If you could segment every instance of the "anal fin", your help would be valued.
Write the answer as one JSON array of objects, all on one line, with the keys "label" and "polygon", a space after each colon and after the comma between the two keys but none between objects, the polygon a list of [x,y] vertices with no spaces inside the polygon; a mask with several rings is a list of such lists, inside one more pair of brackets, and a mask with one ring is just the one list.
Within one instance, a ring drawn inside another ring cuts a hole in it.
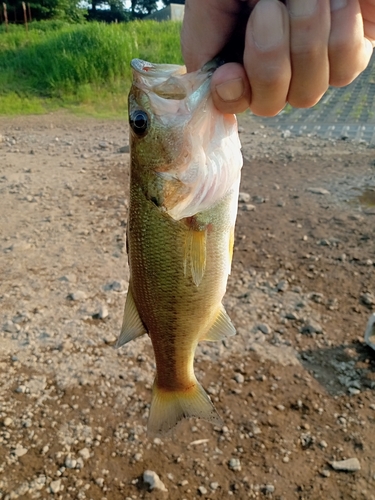
[{"label": "anal fin", "polygon": [[116,346],[117,348],[142,335],[147,332],[137,310],[132,293],[131,289],[131,285],[129,283],[129,287],[125,305],[124,316],[120,335],[117,342]]},{"label": "anal fin", "polygon": [[200,340],[211,341],[220,341],[228,337],[236,335],[236,331],[231,320],[225,310],[223,305],[221,305],[218,315],[215,321],[211,327],[208,331]]}]

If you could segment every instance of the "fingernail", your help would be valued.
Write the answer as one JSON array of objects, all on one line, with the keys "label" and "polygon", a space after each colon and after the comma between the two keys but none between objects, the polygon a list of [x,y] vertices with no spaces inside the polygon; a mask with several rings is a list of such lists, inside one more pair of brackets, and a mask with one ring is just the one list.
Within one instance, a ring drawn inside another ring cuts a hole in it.
[{"label": "fingernail", "polygon": [[231,80],[221,84],[216,85],[216,91],[219,96],[223,101],[230,102],[236,101],[241,98],[244,92],[244,86],[242,78],[236,78],[238,79]]},{"label": "fingernail", "polygon": [[282,11],[278,2],[277,3],[273,0],[263,0],[256,5],[252,13],[250,18],[252,29],[252,33],[254,41],[258,48],[265,50],[270,49],[279,44],[282,40],[284,36],[284,31]]},{"label": "fingernail", "polygon": [[288,9],[290,13],[293,17],[307,17],[313,15],[317,7],[317,0],[289,0],[287,6],[288,4]]},{"label": "fingernail", "polygon": [[330,0],[330,9],[331,11],[335,11],[345,7],[347,6],[347,0]]}]

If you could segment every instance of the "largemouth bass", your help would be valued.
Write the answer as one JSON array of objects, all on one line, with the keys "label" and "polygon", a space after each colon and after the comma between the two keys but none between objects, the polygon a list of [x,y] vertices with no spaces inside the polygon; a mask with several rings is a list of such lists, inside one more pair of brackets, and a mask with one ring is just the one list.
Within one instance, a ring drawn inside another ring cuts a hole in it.
[{"label": "largemouth bass", "polygon": [[242,159],[235,115],[221,115],[212,104],[209,88],[214,66],[209,64],[198,72],[187,74],[184,67],[175,65],[153,64],[136,59],[132,61],[133,81],[129,96],[130,147],[131,161],[130,198],[127,238],[130,279],[121,334],[118,341],[118,347],[145,333],[151,337],[157,368],[147,430],[152,434],[164,434],[185,417],[198,417],[220,425],[221,420],[208,396],[195,377],[193,366],[195,349],[199,341],[217,341],[235,334],[235,329],[221,303],[231,266]]}]

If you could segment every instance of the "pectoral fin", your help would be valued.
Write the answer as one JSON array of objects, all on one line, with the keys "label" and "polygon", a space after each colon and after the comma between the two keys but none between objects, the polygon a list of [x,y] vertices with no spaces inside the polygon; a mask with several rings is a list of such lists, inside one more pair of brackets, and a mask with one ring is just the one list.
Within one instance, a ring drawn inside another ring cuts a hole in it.
[{"label": "pectoral fin", "polygon": [[116,345],[117,348],[142,335],[147,332],[139,315],[138,311],[136,307],[132,293],[130,283],[129,288],[126,300],[123,321],[120,335]]},{"label": "pectoral fin", "polygon": [[234,236],[235,238],[234,231],[234,226],[230,229],[229,244],[229,269],[228,274],[230,274],[231,270],[231,266],[232,262],[234,245]]},{"label": "pectoral fin", "polygon": [[211,341],[220,341],[228,337],[235,335],[236,331],[230,319],[223,306],[221,305],[218,315],[214,323],[209,330],[200,340]]},{"label": "pectoral fin", "polygon": [[207,231],[202,229],[202,231],[190,229],[187,234],[186,240],[184,269],[186,275],[189,268],[188,263],[190,260],[190,268],[191,274],[194,284],[198,287],[202,281],[206,266],[206,243]]}]

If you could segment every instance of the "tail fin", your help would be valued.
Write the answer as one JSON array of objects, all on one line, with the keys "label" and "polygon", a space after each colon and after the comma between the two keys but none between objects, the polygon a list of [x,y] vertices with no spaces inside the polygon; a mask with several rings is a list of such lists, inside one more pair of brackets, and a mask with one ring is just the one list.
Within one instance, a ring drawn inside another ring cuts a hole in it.
[{"label": "tail fin", "polygon": [[175,426],[178,422],[184,418],[195,417],[203,419],[217,425],[222,425],[223,423],[209,397],[200,384],[196,380],[194,386],[185,391],[167,391],[159,389],[155,380],[153,388],[153,393],[148,423],[148,433],[151,435],[160,435],[165,434]]}]

